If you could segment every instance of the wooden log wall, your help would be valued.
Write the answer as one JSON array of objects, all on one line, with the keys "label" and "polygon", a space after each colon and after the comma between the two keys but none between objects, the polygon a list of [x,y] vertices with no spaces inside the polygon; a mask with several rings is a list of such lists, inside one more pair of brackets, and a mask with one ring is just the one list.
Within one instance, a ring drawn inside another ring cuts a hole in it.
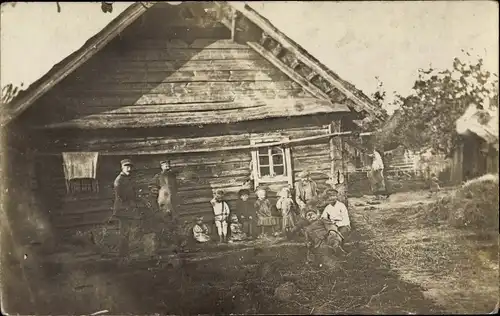
[{"label": "wooden log wall", "polygon": [[[87,138],[83,135],[63,142],[53,142],[49,155],[38,155],[44,167],[38,170],[38,175],[45,193],[53,197],[50,206],[55,225],[59,227],[81,227],[103,223],[111,213],[113,200],[112,182],[120,171],[119,160],[130,157],[135,163],[135,175],[139,188],[147,193],[149,182],[159,170],[159,162],[164,159],[169,159],[177,174],[181,216],[188,219],[198,215],[203,215],[210,221],[212,212],[209,202],[215,189],[226,190],[229,205],[234,208],[238,191],[251,175],[251,150],[243,150],[224,152],[164,155],[133,155],[138,150],[146,148],[150,149],[156,146],[188,149],[203,146],[224,146],[249,145],[251,137],[265,134],[241,133],[240,134],[174,139],[153,137],[153,139],[120,137],[102,138]],[[67,195],[66,191],[61,154],[55,154],[59,151],[73,151],[121,152],[130,151],[130,156],[99,156],[97,173],[100,189],[99,193],[83,198],[75,198]],[[318,142],[294,145],[291,149],[293,176],[305,169],[312,171],[312,178],[317,181],[320,189],[324,189],[330,173],[331,159],[330,145],[327,138]],[[265,135],[281,135],[294,139],[325,134],[329,132],[329,125],[317,125],[275,130],[270,127]],[[275,185],[269,185],[271,201],[276,202],[276,192],[287,183],[279,183]],[[44,147],[45,152],[50,148]]]}]

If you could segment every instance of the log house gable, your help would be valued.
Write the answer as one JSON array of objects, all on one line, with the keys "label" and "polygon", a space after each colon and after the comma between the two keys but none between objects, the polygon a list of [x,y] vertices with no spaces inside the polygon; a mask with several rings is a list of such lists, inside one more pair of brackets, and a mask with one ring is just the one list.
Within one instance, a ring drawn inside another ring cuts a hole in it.
[{"label": "log house gable", "polygon": [[[303,88],[307,93],[324,102],[331,102],[334,107],[346,107],[363,117],[378,118],[379,114],[371,104],[371,100],[362,93],[327,69],[295,43],[274,27],[265,19],[247,5],[234,2],[203,2],[204,10],[190,10],[190,14],[212,16],[231,30],[231,39],[237,42],[245,44],[281,71],[288,77]],[[105,44],[118,35],[150,7],[138,5],[140,6],[132,6],[89,41],[83,47],[56,66],[24,93],[3,109],[2,126],[17,116],[69,74],[78,68],[101,49]],[[112,23],[114,28],[109,29]]]}]

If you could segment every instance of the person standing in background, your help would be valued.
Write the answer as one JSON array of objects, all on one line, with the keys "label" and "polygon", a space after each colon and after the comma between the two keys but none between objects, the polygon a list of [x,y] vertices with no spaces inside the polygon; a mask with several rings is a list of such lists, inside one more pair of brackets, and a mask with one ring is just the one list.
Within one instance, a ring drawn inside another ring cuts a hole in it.
[{"label": "person standing in background", "polygon": [[384,164],[381,155],[375,148],[372,153],[368,155],[372,160],[371,169],[369,175],[370,178],[372,191],[376,199],[380,199],[383,194],[387,194],[386,189],[385,181],[383,171],[384,173]]}]

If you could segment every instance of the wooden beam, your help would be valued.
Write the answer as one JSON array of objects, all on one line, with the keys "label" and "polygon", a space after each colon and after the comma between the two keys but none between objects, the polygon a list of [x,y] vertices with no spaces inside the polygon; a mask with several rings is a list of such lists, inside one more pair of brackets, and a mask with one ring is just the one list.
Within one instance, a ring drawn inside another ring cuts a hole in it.
[{"label": "wooden beam", "polygon": [[314,72],[312,72],[305,78],[310,82],[315,78],[319,76],[318,74],[313,71]]},{"label": "wooden beam", "polygon": [[263,47],[265,47],[267,42],[269,39],[269,37],[267,33],[263,32],[262,32],[260,40],[260,45]]},{"label": "wooden beam", "polygon": [[301,62],[299,60],[295,59],[294,59],[291,64],[290,67],[294,70],[301,65]]},{"label": "wooden beam", "polygon": [[326,88],[324,92],[327,94],[328,94],[334,90],[335,88],[334,86],[330,85],[327,89]]},{"label": "wooden beam", "polygon": [[233,10],[233,13],[231,23],[231,40],[234,41],[235,41],[236,37],[237,25],[238,12],[237,10]]},{"label": "wooden beam", "polygon": [[119,16],[109,24],[91,41],[85,44],[66,65],[53,73],[41,84],[27,94],[21,99],[9,106],[10,110],[4,112],[0,119],[0,126],[2,127],[20,114],[25,110],[39,98],[54,86],[87,61],[99,51],[122,31],[144,13],[149,7],[141,3],[135,3],[128,8]]},{"label": "wooden beam", "polygon": [[268,60],[293,80],[299,84],[308,92],[312,95],[318,98],[323,99],[329,99],[328,95],[327,95],[322,91],[318,88],[313,85],[305,79],[296,73],[288,66],[278,59],[270,52],[256,42],[248,42],[247,44],[258,53]]},{"label": "wooden beam", "polygon": [[[355,135],[355,133],[349,131],[347,132],[331,132],[326,134],[307,137],[277,142],[263,143],[259,143],[247,145],[224,147],[218,147],[202,148],[186,150],[161,150],[139,151],[134,151],[132,150],[128,151],[106,152],[100,152],[99,155],[108,156],[144,155],[184,154],[203,153],[245,150],[251,150],[273,146],[284,146],[305,143],[325,139],[329,139],[333,137],[346,137]],[[48,156],[61,155],[61,153],[51,153],[37,152],[37,155]],[[358,136],[368,136],[374,134],[371,132],[367,132],[358,134]],[[181,143],[186,142],[186,139],[177,139]]]},{"label": "wooden beam", "polygon": [[279,59],[282,54],[284,50],[282,46],[278,43],[276,41],[276,45],[272,50],[272,52],[275,57]]}]

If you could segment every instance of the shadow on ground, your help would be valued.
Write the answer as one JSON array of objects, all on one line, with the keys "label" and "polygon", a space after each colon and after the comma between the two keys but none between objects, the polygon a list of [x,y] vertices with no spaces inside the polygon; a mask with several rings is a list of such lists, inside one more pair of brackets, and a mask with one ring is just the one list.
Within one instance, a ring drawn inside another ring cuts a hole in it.
[{"label": "shadow on ground", "polygon": [[[20,302],[11,301],[7,311],[25,314],[86,314],[106,309],[111,314],[149,314],[154,313],[183,315],[198,314],[284,314],[407,313],[437,313],[442,311],[423,296],[421,288],[402,280],[381,260],[369,254],[364,243],[355,241],[369,240],[373,237],[356,231],[352,236],[354,241],[345,247],[350,251],[349,255],[340,257],[318,257],[314,264],[306,264],[306,252],[303,244],[268,242],[241,249],[225,246],[225,250],[217,249],[178,256],[175,260],[161,261],[136,261],[125,267],[119,267],[114,262],[88,261],[73,265],[69,259],[62,263],[43,263],[43,277],[39,276],[35,310],[30,310]],[[209,255],[218,250],[218,256]]]}]

